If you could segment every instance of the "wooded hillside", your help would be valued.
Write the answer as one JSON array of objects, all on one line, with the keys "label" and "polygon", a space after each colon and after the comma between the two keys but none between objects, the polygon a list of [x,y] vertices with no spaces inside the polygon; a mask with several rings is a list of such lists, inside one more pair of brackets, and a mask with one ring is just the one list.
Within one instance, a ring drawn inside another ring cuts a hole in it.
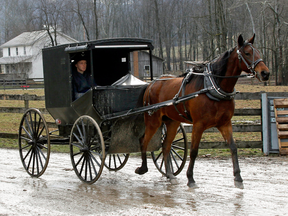
[{"label": "wooded hillside", "polygon": [[288,12],[287,0],[165,0],[45,0],[0,0],[1,5],[0,14],[0,40],[1,44],[23,32],[44,29],[51,33],[51,44],[57,45],[57,38],[53,32],[61,31],[80,41],[117,37],[140,37],[153,39],[155,47],[155,55],[165,59],[165,67],[167,71],[184,70],[183,61],[188,60],[209,60],[226,50],[235,46],[238,35],[242,33],[245,39],[256,33],[256,46],[261,51],[263,59],[269,67],[276,80],[276,84],[288,84],[287,70],[288,66]]}]

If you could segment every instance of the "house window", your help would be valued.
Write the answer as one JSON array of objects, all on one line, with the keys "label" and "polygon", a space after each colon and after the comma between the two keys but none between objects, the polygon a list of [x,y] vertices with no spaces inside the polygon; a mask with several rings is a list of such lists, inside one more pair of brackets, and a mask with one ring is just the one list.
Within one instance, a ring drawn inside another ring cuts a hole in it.
[{"label": "house window", "polygon": [[144,65],[144,76],[149,76],[150,74],[150,65]]},{"label": "house window", "polygon": [[9,65],[5,65],[5,73],[9,74],[7,73],[11,72],[9,70]]},{"label": "house window", "polygon": [[11,66],[11,73],[16,73],[17,71],[16,72],[16,67],[13,63]]},{"label": "house window", "polygon": [[24,46],[24,55],[26,55],[26,46]]},{"label": "house window", "polygon": [[18,57],[18,47],[16,47],[16,54]]},{"label": "house window", "polygon": [[9,46],[8,51],[8,56],[11,56],[11,51]]},{"label": "house window", "polygon": [[144,70],[146,71],[150,71],[150,65],[144,65]]}]

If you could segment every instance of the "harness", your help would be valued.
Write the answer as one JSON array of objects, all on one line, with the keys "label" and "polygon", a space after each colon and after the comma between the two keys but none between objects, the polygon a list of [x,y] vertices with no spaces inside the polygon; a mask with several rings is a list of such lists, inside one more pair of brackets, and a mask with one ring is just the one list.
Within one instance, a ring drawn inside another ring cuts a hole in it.
[{"label": "harness", "polygon": [[232,100],[238,92],[234,89],[232,93],[228,93],[222,90],[218,85],[213,76],[211,68],[211,64],[209,63],[205,69],[203,73],[204,75],[204,88],[210,90],[205,94],[212,100],[218,101],[223,100]]},{"label": "harness", "polygon": [[[185,91],[186,85],[190,82],[190,78],[193,74],[195,75],[204,76],[204,88],[198,92],[194,93],[195,95],[199,93],[205,93],[209,99],[216,101],[227,100],[232,100],[238,92],[234,89],[232,93],[228,93],[221,89],[215,80],[215,78],[240,78],[245,77],[250,78],[254,78],[256,74],[255,69],[258,63],[264,60],[260,59],[254,60],[255,56],[255,51],[260,52],[254,48],[251,43],[245,43],[241,48],[237,50],[238,57],[241,70],[241,61],[243,61],[252,74],[252,75],[247,74],[243,75],[231,76],[221,76],[213,74],[212,71],[211,63],[207,63],[203,73],[199,73],[195,72],[191,69],[187,70],[187,75],[183,79],[179,90],[173,99],[173,104],[176,110],[182,118],[192,123],[193,121],[186,107],[185,102],[187,101],[182,101],[185,115],[181,114],[177,107],[179,103],[177,102],[180,98],[180,92],[181,94],[181,98],[185,96]],[[250,46],[253,51],[253,61],[248,60],[240,53],[246,45]],[[150,87],[149,92],[153,84],[157,81],[163,81],[168,80],[173,78],[168,78],[164,79],[158,79],[154,80]],[[151,115],[155,112],[153,111],[147,113]],[[150,98],[148,93],[148,103],[149,105]],[[248,61],[251,63],[248,65]]]}]

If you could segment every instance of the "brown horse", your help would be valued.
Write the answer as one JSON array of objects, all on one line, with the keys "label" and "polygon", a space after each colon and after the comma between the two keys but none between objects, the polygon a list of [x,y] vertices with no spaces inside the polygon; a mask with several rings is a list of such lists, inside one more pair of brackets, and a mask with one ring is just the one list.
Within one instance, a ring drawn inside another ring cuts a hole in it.
[{"label": "brown horse", "polygon": [[234,178],[235,183],[243,184],[238,161],[237,150],[232,134],[232,126],[231,119],[234,113],[235,106],[234,99],[235,92],[234,87],[242,71],[256,76],[261,81],[267,81],[269,78],[269,70],[260,57],[259,51],[253,45],[255,33],[252,38],[245,42],[240,34],[238,38],[238,46],[226,52],[206,67],[204,72],[196,73],[191,72],[189,77],[183,83],[183,77],[172,78],[165,77],[152,82],[147,88],[144,94],[144,105],[160,103],[174,98],[177,93],[181,96],[190,94],[206,88],[208,92],[201,94],[197,97],[179,104],[162,108],[152,113],[145,113],[145,134],[141,141],[142,165],[134,171],[138,174],[143,174],[148,171],[146,155],[147,146],[152,137],[160,126],[165,123],[167,130],[167,135],[163,143],[163,153],[165,164],[167,178],[171,180],[175,179],[172,173],[168,157],[171,148],[171,144],[176,134],[178,128],[181,122],[189,123],[193,122],[192,139],[190,153],[190,161],[187,173],[189,187],[195,186],[193,174],[193,169],[198,152],[199,144],[203,133],[207,128],[215,127],[220,131],[224,139],[228,144],[232,155]]}]

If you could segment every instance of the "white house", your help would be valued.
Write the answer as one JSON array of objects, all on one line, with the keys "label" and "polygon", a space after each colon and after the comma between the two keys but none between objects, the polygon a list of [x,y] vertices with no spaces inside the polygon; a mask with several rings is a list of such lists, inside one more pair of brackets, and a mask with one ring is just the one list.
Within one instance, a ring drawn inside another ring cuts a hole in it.
[{"label": "white house", "polygon": [[[42,31],[25,32],[5,43],[0,46],[3,51],[3,56],[0,60],[1,70],[2,76],[17,78],[43,78],[42,50],[42,48],[51,46],[52,44],[51,40],[46,30],[40,30]],[[57,37],[56,37],[58,45],[60,44],[73,43],[78,42],[78,41],[60,32],[57,32]]]}]

